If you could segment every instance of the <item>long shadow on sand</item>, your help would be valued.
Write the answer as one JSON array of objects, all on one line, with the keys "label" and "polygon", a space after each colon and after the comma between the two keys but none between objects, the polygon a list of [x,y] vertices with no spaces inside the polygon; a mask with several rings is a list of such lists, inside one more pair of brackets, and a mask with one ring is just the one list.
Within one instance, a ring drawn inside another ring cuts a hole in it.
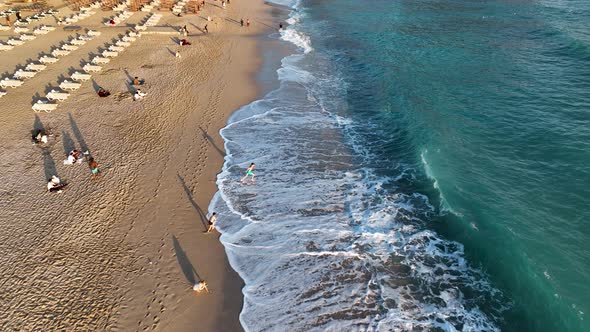
[{"label": "long shadow on sand", "polygon": [[78,127],[74,119],[73,118],[71,113],[68,114],[68,115],[72,131],[77,140],[80,147],[81,151],[89,151],[89,149],[85,141],[83,136]]},{"label": "long shadow on sand", "polygon": [[177,260],[185,276],[191,287],[197,282],[203,281],[202,280],[182,248],[177,238],[172,234],[172,239],[175,252]]},{"label": "long shadow on sand", "polygon": [[50,150],[47,148],[43,148],[42,151],[44,161],[44,165],[45,179],[48,180],[54,175],[58,176],[57,171],[57,169],[54,160],[51,155]]},{"label": "long shadow on sand", "polygon": [[222,157],[226,156],[225,155],[224,151],[217,146],[213,140],[213,139],[203,128],[199,126],[199,128],[202,132],[203,136],[210,144],[220,155]]},{"label": "long shadow on sand", "polygon": [[181,176],[177,174],[177,176],[180,182],[181,183],[189,201],[197,212],[200,218],[201,222],[206,230],[208,229],[208,220],[205,213],[193,199],[191,190],[189,189],[184,180]]}]

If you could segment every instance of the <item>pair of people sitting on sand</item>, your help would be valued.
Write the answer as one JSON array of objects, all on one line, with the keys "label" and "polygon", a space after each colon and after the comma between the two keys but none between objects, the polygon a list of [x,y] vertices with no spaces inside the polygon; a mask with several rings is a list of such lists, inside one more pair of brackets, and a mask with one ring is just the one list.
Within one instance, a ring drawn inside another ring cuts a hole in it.
[{"label": "pair of people sitting on sand", "polygon": [[58,192],[58,193],[62,192],[62,189],[67,185],[60,182],[62,181],[56,176],[54,174],[49,180],[47,184],[47,188],[48,192]]},{"label": "pair of people sitting on sand", "polygon": [[140,100],[144,98],[146,95],[147,97],[147,93],[142,92],[140,89],[137,89],[135,94],[134,95],[134,100]]},{"label": "pair of people sitting on sand", "polygon": [[64,160],[64,164],[71,164],[78,163],[82,163],[84,156],[88,154],[88,152],[82,153],[79,151],[75,149],[69,153],[67,160]]},{"label": "pair of people sitting on sand", "polygon": [[37,130],[33,136],[32,138],[34,144],[39,144],[44,143],[45,145],[48,141],[48,135],[41,130]]}]

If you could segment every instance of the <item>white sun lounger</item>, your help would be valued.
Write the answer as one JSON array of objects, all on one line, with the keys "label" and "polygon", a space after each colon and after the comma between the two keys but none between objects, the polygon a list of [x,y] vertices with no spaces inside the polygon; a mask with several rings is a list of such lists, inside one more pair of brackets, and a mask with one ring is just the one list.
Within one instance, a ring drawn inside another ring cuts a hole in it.
[{"label": "white sun lounger", "polygon": [[110,56],[110,58],[117,57],[119,55],[118,52],[105,50],[105,51],[102,52],[102,56],[105,57],[109,58]]},{"label": "white sun lounger", "polygon": [[28,32],[29,30],[29,28],[17,26],[17,27],[14,28],[14,32],[19,34],[21,33]]},{"label": "white sun lounger", "polygon": [[33,40],[37,38],[37,36],[28,34],[23,34],[21,35],[20,35],[19,39],[23,41],[28,41]]},{"label": "white sun lounger", "polygon": [[11,27],[6,25],[0,25],[0,31],[7,31],[11,29]]},{"label": "white sun lounger", "polygon": [[54,56],[66,56],[70,54],[71,52],[66,50],[60,49],[56,49],[51,52],[51,54]]},{"label": "white sun lounger", "polygon": [[140,32],[130,31],[126,34],[130,37],[141,37],[141,33]]},{"label": "white sun lounger", "polygon": [[21,69],[20,69],[15,72],[14,77],[18,79],[29,78],[35,77],[34,76],[38,73],[35,71],[25,71]]},{"label": "white sun lounger", "polygon": [[143,31],[147,30],[147,27],[142,25],[135,25],[134,29],[139,31]]},{"label": "white sun lounger", "polygon": [[70,41],[70,44],[74,45],[79,46],[86,44],[86,41],[84,40],[78,39],[74,39]]},{"label": "white sun lounger", "polygon": [[82,69],[87,72],[97,72],[101,71],[102,67],[100,66],[89,64],[85,64]]},{"label": "white sun lounger", "polygon": [[133,42],[137,39],[135,37],[125,36],[120,40],[127,42]]},{"label": "white sun lounger", "polygon": [[1,44],[0,45],[0,51],[4,51],[11,50],[15,47],[13,45]]},{"label": "white sun lounger", "polygon": [[38,28],[33,31],[33,34],[38,35],[44,35],[49,33],[51,31],[47,30]]},{"label": "white sun lounger", "polygon": [[83,11],[91,11],[92,7],[90,6],[86,7],[81,7],[78,9],[82,12]]},{"label": "white sun lounger", "polygon": [[49,64],[56,63],[59,59],[55,57],[43,56],[39,58],[39,62],[43,63],[44,64]]},{"label": "white sun lounger", "polygon": [[97,36],[101,35],[101,32],[100,31],[90,30],[87,33],[87,35],[92,36]]},{"label": "white sun lounger", "polygon": [[21,86],[24,82],[20,80],[12,78],[6,78],[0,81],[0,87],[5,88],[9,87],[14,88]]},{"label": "white sun lounger", "polygon": [[[91,74],[77,72],[76,70],[71,76],[71,78],[77,81],[86,81],[90,79],[91,78]],[[89,70],[84,69],[87,71]]]},{"label": "white sun lounger", "polygon": [[32,107],[32,109],[36,112],[44,111],[49,113],[57,108],[57,104],[55,103],[50,103],[49,101],[45,100],[38,100]]},{"label": "white sun lounger", "polygon": [[116,46],[127,47],[131,45],[130,42],[121,41],[117,41],[115,44]]},{"label": "white sun lounger", "polygon": [[51,90],[46,96],[47,99],[51,101],[57,100],[58,101],[63,101],[67,99],[70,95],[68,92],[66,92],[55,90]]},{"label": "white sun lounger", "polygon": [[70,51],[74,51],[78,49],[78,46],[69,44],[66,44],[61,47],[62,50]]},{"label": "white sun lounger", "polygon": [[71,91],[79,89],[81,87],[81,83],[64,80],[64,81],[60,83],[59,87],[63,90],[71,90]]},{"label": "white sun lounger", "polygon": [[101,3],[97,1],[98,2],[95,2],[91,4],[90,5],[91,8],[96,9],[100,8],[101,7]]},{"label": "white sun lounger", "polygon": [[56,28],[52,26],[44,25],[39,28],[47,31],[54,31]]},{"label": "white sun lounger", "polygon": [[24,41],[16,39],[10,39],[7,41],[7,45],[8,44],[15,46],[19,46],[24,44]]},{"label": "white sun lounger", "polygon": [[106,64],[110,62],[110,59],[108,58],[96,56],[90,60],[94,64]]},{"label": "white sun lounger", "polygon": [[126,48],[119,46],[112,45],[108,47],[108,50],[111,51],[116,52],[120,52],[124,50]]},{"label": "white sun lounger", "polygon": [[26,66],[25,70],[34,71],[41,71],[45,69],[46,69],[47,66],[43,64],[39,64],[31,63]]},{"label": "white sun lounger", "polygon": [[78,37],[79,40],[88,41],[92,40],[95,37],[93,36],[87,35],[83,35]]},{"label": "white sun lounger", "polygon": [[68,23],[75,23],[79,21],[79,18],[76,16],[71,16],[73,17],[69,17],[65,19],[65,22]]}]

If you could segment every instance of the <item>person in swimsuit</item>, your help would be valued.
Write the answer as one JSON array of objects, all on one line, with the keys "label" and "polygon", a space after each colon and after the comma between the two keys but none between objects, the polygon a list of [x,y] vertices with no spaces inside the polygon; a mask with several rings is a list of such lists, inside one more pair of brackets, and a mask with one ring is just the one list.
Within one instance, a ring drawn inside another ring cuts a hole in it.
[{"label": "person in swimsuit", "polygon": [[254,179],[255,175],[253,172],[253,171],[255,168],[255,164],[253,163],[252,162],[248,168],[247,167],[246,174],[246,175],[239,181],[243,183],[247,178],[249,176],[251,176],[251,182],[254,183]]},{"label": "person in swimsuit", "polygon": [[98,163],[93,159],[95,158],[90,158],[89,161],[89,166],[91,170],[92,175],[92,179],[94,179],[99,176],[100,176],[101,173],[98,167]]},{"label": "person in swimsuit", "polygon": [[210,233],[214,228],[217,217],[215,212],[214,211],[208,221],[209,225],[208,230],[207,229],[206,233]]}]

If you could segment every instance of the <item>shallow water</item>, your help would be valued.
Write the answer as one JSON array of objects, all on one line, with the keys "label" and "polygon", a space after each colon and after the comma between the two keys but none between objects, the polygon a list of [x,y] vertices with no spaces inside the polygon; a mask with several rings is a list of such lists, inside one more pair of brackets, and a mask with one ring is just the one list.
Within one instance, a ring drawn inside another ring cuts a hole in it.
[{"label": "shallow water", "polygon": [[[590,4],[583,2],[430,1],[370,2],[336,0],[299,2],[280,38],[299,46],[299,53],[285,58],[278,72],[280,88],[236,112],[222,131],[228,156],[218,180],[219,194],[212,207],[219,213],[223,241],[233,266],[246,282],[242,323],[247,331],[384,331],[431,330],[590,331],[584,312],[590,309],[590,293],[585,283],[590,277],[588,206],[590,171],[590,33],[585,22],[590,22]],[[239,184],[249,162],[257,163],[256,184]]]}]

